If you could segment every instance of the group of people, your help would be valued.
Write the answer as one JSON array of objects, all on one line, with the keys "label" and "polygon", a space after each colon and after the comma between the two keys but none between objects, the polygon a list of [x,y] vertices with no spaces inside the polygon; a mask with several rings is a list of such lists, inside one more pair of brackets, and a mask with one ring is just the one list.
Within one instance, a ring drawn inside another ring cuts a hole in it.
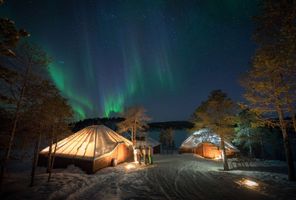
[{"label": "group of people", "polygon": [[142,162],[146,165],[148,165],[153,164],[153,160],[152,158],[153,152],[153,148],[150,146],[140,146],[137,150],[137,160],[141,166]]}]

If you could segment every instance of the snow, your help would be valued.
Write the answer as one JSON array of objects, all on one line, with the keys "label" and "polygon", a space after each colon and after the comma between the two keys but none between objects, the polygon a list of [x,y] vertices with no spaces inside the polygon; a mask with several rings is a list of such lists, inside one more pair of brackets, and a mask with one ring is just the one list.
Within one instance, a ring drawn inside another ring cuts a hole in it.
[{"label": "snow", "polygon": [[[72,165],[65,169],[55,169],[51,182],[47,183],[47,175],[44,168],[38,168],[35,187],[28,187],[29,181],[29,170],[20,170],[20,172],[13,170],[5,181],[4,187],[0,197],[2,199],[109,199],[113,200],[122,199],[211,199],[241,199],[296,199],[296,183],[287,181],[287,176],[284,171],[285,163],[278,161],[257,161],[249,168],[227,171],[223,171],[221,161],[204,159],[196,155],[188,154],[174,154],[170,155],[154,155],[154,165],[147,166],[130,163],[125,163],[121,164],[116,167],[110,167],[103,169],[92,175],[88,175],[78,168]],[[253,189],[238,183],[244,179],[254,181],[260,185]],[[278,171],[272,172],[271,168],[276,168]],[[136,167],[129,167],[132,165]],[[264,171],[265,168],[269,169]]]}]

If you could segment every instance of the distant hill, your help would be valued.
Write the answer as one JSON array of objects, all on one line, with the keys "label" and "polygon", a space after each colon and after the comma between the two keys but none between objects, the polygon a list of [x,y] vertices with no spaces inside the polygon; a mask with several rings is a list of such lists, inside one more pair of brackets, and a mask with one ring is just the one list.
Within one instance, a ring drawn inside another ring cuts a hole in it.
[{"label": "distant hill", "polygon": [[[88,126],[95,125],[104,125],[114,130],[116,130],[117,127],[116,124],[124,120],[124,118],[118,118],[92,118],[79,121],[75,122],[70,124],[71,127],[73,132],[76,132]],[[174,129],[189,129],[193,127],[193,125],[191,122],[187,121],[168,121],[166,122],[156,122],[148,123],[149,127],[149,130],[159,130],[171,128]]]},{"label": "distant hill", "polygon": [[114,130],[116,129],[116,124],[124,120],[124,118],[119,118],[120,117],[116,118],[93,118],[85,119],[80,121],[74,122],[70,124],[71,127],[73,132],[76,132],[88,126],[95,125],[104,125]]},{"label": "distant hill", "polygon": [[193,128],[193,123],[192,123],[188,121],[169,121],[165,122],[156,122],[150,123],[148,124],[150,129],[152,130],[165,129],[169,128],[178,129],[189,129]]}]

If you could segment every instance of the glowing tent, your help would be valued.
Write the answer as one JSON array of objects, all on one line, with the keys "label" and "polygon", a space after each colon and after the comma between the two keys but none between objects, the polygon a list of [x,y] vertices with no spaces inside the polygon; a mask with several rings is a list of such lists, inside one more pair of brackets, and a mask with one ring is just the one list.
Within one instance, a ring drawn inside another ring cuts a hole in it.
[{"label": "glowing tent", "polygon": [[[132,142],[121,136],[112,130],[102,125],[93,125],[85,128],[62,140],[57,143],[52,145],[52,149],[54,149],[56,144],[57,144],[55,160],[54,167],[65,167],[70,164],[74,164],[84,170],[88,173],[93,173],[102,168],[120,163],[132,158],[133,155]],[[46,166],[48,158],[49,147],[47,147],[39,153],[39,160],[38,164],[41,166]]]},{"label": "glowing tent", "polygon": [[[218,135],[207,129],[202,129],[196,132],[195,132],[184,141],[181,145],[181,146],[179,150],[180,153],[195,153],[206,158],[212,158],[210,159],[220,158],[221,156],[222,150],[220,149],[220,145],[221,139]],[[239,152],[239,150],[229,142],[225,140],[226,155],[231,156],[238,152]]]}]

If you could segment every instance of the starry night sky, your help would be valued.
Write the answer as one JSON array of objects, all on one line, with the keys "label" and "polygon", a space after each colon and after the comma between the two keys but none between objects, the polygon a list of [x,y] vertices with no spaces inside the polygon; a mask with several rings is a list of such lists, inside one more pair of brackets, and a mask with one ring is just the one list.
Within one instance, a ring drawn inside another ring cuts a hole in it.
[{"label": "starry night sky", "polygon": [[91,117],[114,116],[126,107],[133,105],[143,105],[147,110],[153,121],[182,120],[188,119],[200,102],[206,99],[210,91],[214,89],[221,89],[228,93],[231,98],[238,101],[242,100],[242,89],[239,85],[238,79],[241,74],[248,69],[255,47],[251,37],[254,30],[254,23],[252,18],[259,10],[257,0],[199,0],[195,1],[129,0],[111,1],[77,0],[8,0],[0,9],[1,17],[8,17],[16,22],[17,27],[25,28],[31,35],[30,39],[43,47],[54,60],[49,69],[50,76],[65,97],[69,99],[77,117],[81,119]]}]

